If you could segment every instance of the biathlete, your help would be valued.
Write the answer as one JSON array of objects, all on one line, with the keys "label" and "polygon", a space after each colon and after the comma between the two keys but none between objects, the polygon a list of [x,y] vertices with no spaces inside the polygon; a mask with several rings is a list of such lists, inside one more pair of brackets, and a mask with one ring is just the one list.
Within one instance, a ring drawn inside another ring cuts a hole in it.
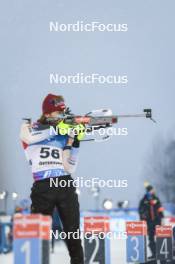
[{"label": "biathlete", "polygon": [[[84,137],[84,131],[82,128],[83,125],[75,125],[73,129],[77,131],[76,136],[74,136],[64,133],[59,133],[56,135],[50,135],[50,122],[47,122],[48,118],[55,118],[64,113],[66,109],[64,98],[61,96],[50,94],[44,99],[42,106],[42,116],[36,123],[32,124],[26,123],[22,124],[20,136],[29,164],[31,165],[34,182],[31,192],[31,198],[32,202],[31,209],[31,213],[39,213],[52,216],[54,208],[57,208],[63,227],[65,234],[72,234],[75,232],[79,232],[80,217],[78,197],[73,182],[71,175],[75,170],[77,165],[80,142]],[[80,237],[75,239],[71,236],[67,236],[66,242],[72,264],[83,264],[84,260],[83,251]],[[57,124],[58,131],[62,130],[69,127],[60,119]],[[57,177],[58,183],[65,181],[64,182],[64,189],[59,183],[56,187],[55,184],[50,185],[50,181],[53,177],[54,181]]]}]

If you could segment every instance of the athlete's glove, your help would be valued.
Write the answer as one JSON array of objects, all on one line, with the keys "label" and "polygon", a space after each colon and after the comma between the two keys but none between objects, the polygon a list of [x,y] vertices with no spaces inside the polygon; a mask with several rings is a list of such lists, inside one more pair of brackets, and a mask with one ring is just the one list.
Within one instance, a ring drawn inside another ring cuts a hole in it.
[{"label": "athlete's glove", "polygon": [[60,135],[65,135],[70,134],[71,129],[72,131],[72,126],[68,124],[64,123],[63,119],[62,121],[59,122],[56,127],[57,127],[58,130]]},{"label": "athlete's glove", "polygon": [[83,140],[85,136],[85,126],[82,124],[76,124],[78,125],[74,126],[73,131],[74,129],[74,133],[78,140],[79,141]]},{"label": "athlete's glove", "polygon": [[59,130],[59,134],[63,135],[67,135],[68,134],[69,136],[73,138],[76,137],[78,141],[80,141],[84,139],[85,135],[85,128],[83,124],[71,125],[64,123],[64,121],[60,121],[57,126],[58,130]]}]

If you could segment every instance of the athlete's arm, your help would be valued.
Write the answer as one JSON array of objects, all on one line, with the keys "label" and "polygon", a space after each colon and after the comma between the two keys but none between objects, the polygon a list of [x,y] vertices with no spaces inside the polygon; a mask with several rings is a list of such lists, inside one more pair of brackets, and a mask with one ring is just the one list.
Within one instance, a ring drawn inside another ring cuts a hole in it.
[{"label": "athlete's arm", "polygon": [[79,144],[79,142],[75,142],[70,136],[68,139],[67,145],[64,147],[63,154],[63,165],[66,171],[71,174],[75,172],[77,166],[78,160]]},{"label": "athlete's arm", "polygon": [[27,123],[23,123],[25,124],[22,124],[20,132],[20,138],[22,141],[23,142],[27,144],[33,144],[44,140],[49,138],[50,137],[50,132],[49,127],[43,127],[38,124],[32,125]]},{"label": "athlete's arm", "polygon": [[159,216],[162,218],[164,217],[164,208],[161,203],[161,202],[157,196],[157,204]]},{"label": "athlete's arm", "polygon": [[144,197],[140,202],[138,210],[139,214],[141,220],[145,220],[146,219],[146,215],[144,201]]}]

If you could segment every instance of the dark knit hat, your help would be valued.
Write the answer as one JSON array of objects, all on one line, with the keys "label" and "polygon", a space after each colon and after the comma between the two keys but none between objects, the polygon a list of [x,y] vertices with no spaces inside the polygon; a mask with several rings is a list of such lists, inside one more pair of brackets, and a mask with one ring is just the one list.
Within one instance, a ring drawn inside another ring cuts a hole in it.
[{"label": "dark knit hat", "polygon": [[148,185],[146,188],[147,191],[149,192],[154,189],[152,185]]},{"label": "dark knit hat", "polygon": [[146,182],[145,181],[144,186],[147,192],[149,192],[155,188],[148,182]]}]

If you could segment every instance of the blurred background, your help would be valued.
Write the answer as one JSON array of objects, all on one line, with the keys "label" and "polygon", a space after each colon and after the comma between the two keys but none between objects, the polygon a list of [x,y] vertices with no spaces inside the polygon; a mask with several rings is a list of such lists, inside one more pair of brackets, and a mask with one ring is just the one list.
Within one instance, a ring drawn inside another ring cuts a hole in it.
[{"label": "blurred background", "polygon": [[[20,126],[24,117],[29,117],[35,121],[40,117],[42,100],[49,93],[60,94],[64,96],[67,104],[75,114],[83,114],[92,110],[105,107],[112,109],[113,114],[141,113],[144,108],[152,108],[156,124],[144,119],[122,119],[116,126],[128,128],[128,136],[114,136],[108,141],[100,143],[81,143],[79,164],[74,177],[82,177],[87,180],[93,177],[104,179],[128,180],[128,188],[99,188],[91,189],[85,188],[78,190],[83,218],[85,211],[93,214],[97,209],[121,219],[127,219],[129,211],[129,219],[138,219],[137,209],[139,201],[144,193],[144,181],[148,180],[155,188],[167,210],[167,215],[174,215],[175,191],[175,183],[174,179],[175,169],[175,123],[174,119],[175,107],[174,100],[175,96],[174,81],[175,72],[174,61],[175,61],[174,12],[175,4],[173,0],[168,2],[155,0],[139,1],[141,0],[125,1],[118,0],[112,1],[73,1],[61,0],[15,1],[5,0],[0,5],[0,102],[0,122],[1,126],[0,135],[0,211],[2,215],[14,213],[14,209],[28,211],[30,207],[30,189],[32,185],[32,177],[30,169],[25,158],[19,137]],[[128,85],[78,84],[71,84],[58,85],[49,83],[49,73],[55,73],[66,75],[80,73],[87,75],[93,73],[98,73],[102,75],[128,75]],[[56,21],[63,24],[75,23],[79,20],[88,23],[94,21],[106,24],[111,23],[128,25],[128,32],[49,32],[49,21]],[[114,229],[118,226],[120,222],[115,222]]]}]

